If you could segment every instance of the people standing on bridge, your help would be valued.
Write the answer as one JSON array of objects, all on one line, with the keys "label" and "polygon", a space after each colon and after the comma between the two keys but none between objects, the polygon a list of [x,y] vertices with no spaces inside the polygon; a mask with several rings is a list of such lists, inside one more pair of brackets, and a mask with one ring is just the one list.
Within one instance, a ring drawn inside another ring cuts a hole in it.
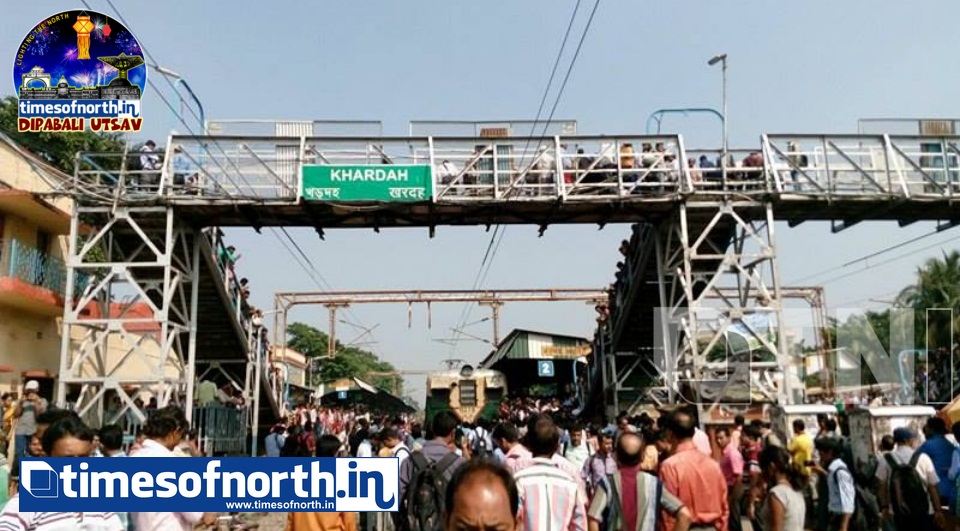
[{"label": "people standing on bridge", "polygon": [[[678,497],[691,512],[692,525],[690,529],[699,530],[713,529],[720,531],[727,531],[730,513],[727,495],[727,485],[719,465],[711,458],[698,451],[693,441],[695,430],[694,418],[687,410],[679,409],[670,414],[665,424],[665,431],[673,449],[672,455],[663,462],[660,468],[660,477],[665,489]],[[666,528],[670,529],[676,519],[666,513],[663,517]]]},{"label": "people standing on bridge", "polygon": [[[187,422],[182,410],[175,406],[168,406],[158,410],[146,420],[143,430],[145,437],[141,447],[132,457],[175,457],[174,450],[180,443],[186,431]],[[141,513],[130,513],[136,529],[147,531],[192,531],[195,524],[214,525],[217,516],[211,513],[191,512],[139,512]]]},{"label": "people standing on bridge", "polygon": [[525,444],[534,457],[526,463],[520,463],[521,468],[515,470],[514,475],[520,491],[523,526],[526,531],[585,531],[587,523],[586,514],[586,496],[581,483],[567,471],[562,468],[556,454],[559,448],[559,432],[556,425],[548,416],[531,417]]},{"label": "people standing on bridge", "polygon": [[141,147],[139,151],[139,176],[135,178],[137,186],[141,192],[147,192],[156,191],[162,169],[161,156],[156,150],[156,143],[152,140],[147,140]]}]

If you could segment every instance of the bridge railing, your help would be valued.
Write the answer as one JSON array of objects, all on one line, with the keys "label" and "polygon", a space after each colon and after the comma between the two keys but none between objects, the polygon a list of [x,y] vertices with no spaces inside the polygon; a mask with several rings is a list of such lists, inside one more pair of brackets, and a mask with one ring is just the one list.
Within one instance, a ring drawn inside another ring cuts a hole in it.
[{"label": "bridge railing", "polygon": [[301,171],[304,165],[428,165],[432,168],[433,192],[429,200],[442,203],[479,203],[493,201],[563,201],[666,199],[682,194],[720,194],[759,195],[777,193],[829,197],[952,197],[960,191],[960,137],[872,135],[763,135],[760,149],[728,149],[725,165],[720,149],[687,149],[679,135],[615,135],[611,136],[487,137],[328,137],[170,136],[158,170],[135,169],[127,164],[140,154],[79,154],[75,182],[88,197],[101,200],[136,199],[160,196],[179,199],[222,199],[294,202],[301,197]]},{"label": "bridge railing", "polygon": [[733,148],[727,150],[725,158],[723,149],[691,149],[687,151],[686,168],[691,181],[692,190],[698,194],[725,194],[733,192],[739,195],[760,195],[768,193],[773,189],[761,149]]},{"label": "bridge railing", "polygon": [[960,137],[868,135],[764,135],[763,140],[767,169],[777,192],[832,197],[881,195],[893,197],[942,198],[956,195],[960,186]]}]

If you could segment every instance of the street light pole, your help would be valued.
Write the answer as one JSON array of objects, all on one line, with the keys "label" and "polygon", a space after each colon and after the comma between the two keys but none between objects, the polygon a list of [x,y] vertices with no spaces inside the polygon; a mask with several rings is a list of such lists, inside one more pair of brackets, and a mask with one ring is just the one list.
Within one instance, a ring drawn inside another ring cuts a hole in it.
[{"label": "street light pole", "polygon": [[708,65],[712,66],[720,62],[722,71],[721,86],[722,114],[722,168],[726,169],[728,153],[728,133],[727,110],[727,54],[723,53],[715,56],[708,61]]},{"label": "street light pole", "polygon": [[[198,110],[201,128],[200,135],[206,135],[206,127],[205,112],[202,104],[193,90],[180,74],[162,66],[154,64],[152,67],[159,73],[176,80],[176,84],[182,86],[194,102]],[[178,90],[178,95],[181,99],[182,104],[183,97]]]}]

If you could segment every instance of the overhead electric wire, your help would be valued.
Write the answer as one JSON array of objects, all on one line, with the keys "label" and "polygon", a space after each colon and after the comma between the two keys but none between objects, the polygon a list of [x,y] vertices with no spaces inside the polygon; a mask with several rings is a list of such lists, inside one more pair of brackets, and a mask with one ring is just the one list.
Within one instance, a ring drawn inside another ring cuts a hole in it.
[{"label": "overhead electric wire", "polygon": [[[806,281],[832,272],[841,270],[856,264],[887,253],[897,249],[927,238],[944,232],[944,230],[935,230],[907,240],[894,244],[842,264],[825,269],[805,276],[789,282],[794,285],[800,284]],[[949,241],[953,241],[953,237],[935,245],[940,245]]]},{"label": "overhead electric wire", "polygon": [[[279,235],[275,229],[271,229],[272,234],[276,237],[307,274],[320,288],[332,291],[332,287],[322,275],[309,257],[282,226],[281,230],[306,262],[306,267],[297,257],[294,251],[290,249]],[[148,84],[152,87],[159,97],[184,126],[192,136],[199,136],[186,121],[183,116],[166,98],[149,76],[145,76]],[[207,142],[202,142],[201,147],[210,157],[223,173],[223,174],[239,191],[240,187],[229,175],[226,169],[210,149]],[[111,0],[106,0],[120,21],[126,28],[131,28],[120,11]],[[138,44],[141,50],[156,67],[160,64],[138,38]],[[253,186],[233,162],[234,169],[247,186],[254,190]],[[213,142],[227,160],[231,160],[218,140],[212,138]],[[168,76],[162,76],[173,91],[178,94],[180,93]],[[355,320],[359,320],[348,306],[347,313]],[[81,0],[88,10],[93,10],[87,0]],[[201,119],[191,107],[187,106],[196,119]],[[370,329],[361,325],[353,325],[360,328]],[[232,198],[232,194],[223,190]],[[311,269],[317,277],[311,274]]]},{"label": "overhead electric wire", "polygon": [[[577,0],[565,31],[547,83],[544,89],[523,153],[526,154],[535,132],[557,72],[572,29],[579,11],[582,0]],[[486,279],[506,231],[506,227],[498,224],[494,229],[486,248],[471,289],[475,290],[479,288]],[[472,315],[475,306],[469,303],[464,305],[458,324],[454,330],[455,334],[451,346],[451,355],[455,355],[458,347],[458,341],[466,322]],[[573,63],[567,71],[565,78],[568,78]],[[563,90],[562,86],[557,96],[558,100]],[[557,110],[555,102],[552,111]],[[594,12],[599,1],[594,5]],[[590,28],[588,23],[585,32]],[[583,36],[581,36],[581,46],[583,41]],[[577,60],[575,55],[573,61]],[[551,111],[551,120],[553,115]]]},{"label": "overhead electric wire", "polygon": [[836,276],[821,282],[819,284],[824,285],[843,279],[862,272],[913,256],[918,252],[938,247],[953,241],[960,240],[960,236],[955,236],[953,238],[914,250],[907,253],[904,253],[878,263],[864,267],[855,271],[849,272],[842,275]]}]

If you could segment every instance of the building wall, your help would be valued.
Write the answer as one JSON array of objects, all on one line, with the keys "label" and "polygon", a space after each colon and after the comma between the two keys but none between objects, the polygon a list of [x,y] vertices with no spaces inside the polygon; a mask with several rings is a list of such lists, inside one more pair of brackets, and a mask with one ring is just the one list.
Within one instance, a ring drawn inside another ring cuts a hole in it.
[{"label": "building wall", "polygon": [[[113,374],[119,379],[140,378],[152,373],[152,367],[159,363],[161,354],[160,347],[153,334],[145,334],[146,336],[139,344],[137,350],[131,353],[126,359],[122,367]],[[134,333],[127,333],[125,339],[120,333],[114,333],[107,338],[107,352],[105,358],[106,371],[108,374],[115,369],[124,357],[133,347],[141,335]],[[74,326],[71,339],[73,351],[78,353],[85,339],[85,329]],[[176,377],[179,373],[172,364],[168,364],[164,372],[167,376]],[[90,365],[85,365],[83,372],[84,376],[94,376],[95,372]]]},{"label": "building wall", "polygon": [[54,374],[59,371],[60,348],[60,329],[58,325],[58,319],[30,314],[18,309],[0,306],[0,364],[9,365],[14,369],[14,373],[0,373],[0,391],[18,391],[21,387],[21,372],[34,369],[47,370]]},{"label": "building wall", "polygon": [[[57,178],[73,178],[62,173],[54,174],[57,170],[42,166],[35,161],[24,157],[4,141],[0,140],[0,180],[11,188],[39,193],[53,191],[53,186],[46,181]],[[47,201],[66,212],[72,212],[72,201],[65,197],[48,197]]]},{"label": "building wall", "polygon": [[[55,374],[59,372],[60,348],[60,327],[58,318],[32,313],[23,309],[0,305],[0,364],[11,366],[13,372],[0,374],[0,391],[20,391],[22,384],[21,372],[28,370],[45,370]],[[24,156],[0,138],[0,182],[12,188],[34,192],[49,192],[53,187],[44,180],[54,171]],[[3,217],[2,246],[0,250],[0,276],[7,276],[11,241],[15,238],[25,245],[37,247],[38,228],[35,222],[10,213],[0,213]],[[62,259],[66,238],[51,234],[51,248],[43,250],[52,256]],[[72,203],[64,198],[50,201],[56,206],[68,212]],[[24,197],[22,201],[32,201],[30,197]]]}]

